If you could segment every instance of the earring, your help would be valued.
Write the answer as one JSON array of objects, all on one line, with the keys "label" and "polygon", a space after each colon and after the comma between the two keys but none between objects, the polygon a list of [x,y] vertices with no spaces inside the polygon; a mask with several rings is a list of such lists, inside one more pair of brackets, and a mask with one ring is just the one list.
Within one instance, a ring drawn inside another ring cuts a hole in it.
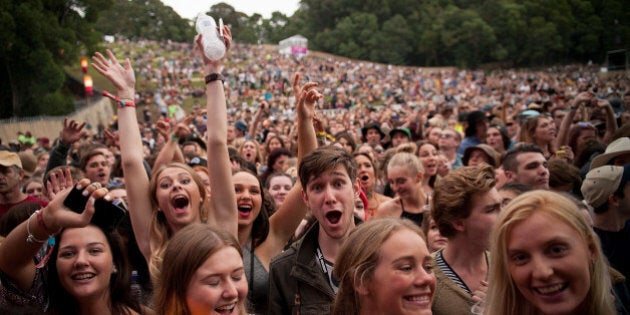
[{"label": "earring", "polygon": [[112,272],[114,274],[118,273],[118,270],[116,266],[114,266]]}]

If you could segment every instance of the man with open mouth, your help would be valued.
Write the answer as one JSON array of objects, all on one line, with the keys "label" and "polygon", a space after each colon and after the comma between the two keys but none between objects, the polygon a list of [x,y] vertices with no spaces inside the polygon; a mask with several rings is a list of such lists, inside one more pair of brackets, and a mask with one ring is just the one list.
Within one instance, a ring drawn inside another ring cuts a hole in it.
[{"label": "man with open mouth", "polygon": [[302,196],[317,222],[304,236],[287,250],[273,259],[270,265],[270,281],[269,314],[329,314],[331,309],[339,284],[332,274],[335,257],[350,231],[355,228],[354,215],[354,201],[359,193],[359,184],[357,180],[357,166],[352,156],[342,149],[332,146],[319,148],[303,158],[299,171],[299,177],[303,187]]}]

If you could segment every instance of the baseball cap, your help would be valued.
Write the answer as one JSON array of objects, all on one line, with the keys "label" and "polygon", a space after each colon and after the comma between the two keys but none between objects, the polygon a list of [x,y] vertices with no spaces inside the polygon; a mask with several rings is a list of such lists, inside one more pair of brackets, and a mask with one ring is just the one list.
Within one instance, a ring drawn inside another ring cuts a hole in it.
[{"label": "baseball cap", "polygon": [[248,129],[247,124],[243,121],[236,121],[238,122],[234,123],[235,128],[236,128],[242,131],[247,131]]},{"label": "baseball cap", "polygon": [[199,166],[207,167],[207,160],[203,158],[199,157],[193,157],[188,163],[188,164],[190,167]]},{"label": "baseball cap", "polygon": [[0,165],[7,167],[13,166],[17,166],[22,169],[22,165],[21,160],[18,154],[13,152],[12,152],[4,150],[0,152]]},{"label": "baseball cap", "polygon": [[595,168],[588,172],[585,179],[582,184],[581,190],[585,200],[588,204],[595,208],[597,208],[605,204],[611,194],[615,193],[619,188],[624,186],[630,179],[630,164],[623,166],[619,166],[607,165]]},{"label": "baseball cap", "polygon": [[465,149],[462,159],[463,165],[468,165],[468,162],[473,151],[478,150],[483,152],[489,157],[490,161],[490,165],[495,168],[498,167],[499,154],[495,149],[490,146],[486,144],[477,144],[479,145],[469,147]]},{"label": "baseball cap", "polygon": [[410,141],[411,139],[411,133],[409,129],[404,127],[393,128],[389,133],[390,137],[393,137],[394,133],[399,132],[401,132],[405,134]]}]

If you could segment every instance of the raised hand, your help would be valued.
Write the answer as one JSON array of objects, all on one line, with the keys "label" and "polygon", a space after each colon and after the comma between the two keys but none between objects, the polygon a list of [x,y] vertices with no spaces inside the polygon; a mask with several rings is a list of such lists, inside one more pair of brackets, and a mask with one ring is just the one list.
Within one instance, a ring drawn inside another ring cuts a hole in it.
[{"label": "raised hand", "polygon": [[73,187],[73,181],[70,170],[70,169],[66,167],[62,169],[60,168],[55,170],[50,174],[50,178],[46,185],[47,196],[49,200],[54,199],[57,194],[69,187]]},{"label": "raised hand", "polygon": [[161,135],[166,139],[169,139],[170,134],[172,130],[171,124],[170,123],[163,120],[159,120],[156,125],[158,132]]},{"label": "raised hand", "polygon": [[175,127],[175,132],[174,130],[175,135],[179,138],[184,138],[192,134],[192,132],[188,125],[184,123],[178,123]]},{"label": "raised hand", "polygon": [[74,120],[70,120],[68,123],[68,118],[64,118],[63,127],[62,131],[60,133],[60,139],[62,143],[66,145],[70,145],[81,139],[82,135],[83,135],[82,130],[86,124],[84,121],[81,125]]},{"label": "raised hand", "polygon": [[[62,228],[75,227],[83,227],[90,223],[90,221],[95,212],[94,205],[94,201],[99,198],[112,199],[107,195],[108,190],[100,186],[98,182],[90,184],[89,179],[85,178],[79,181],[76,185],[77,189],[83,190],[84,196],[89,196],[88,201],[83,211],[80,213],[75,212],[67,208],[63,203],[66,198],[74,186],[71,185],[55,195],[51,201],[43,210],[43,220],[50,231],[57,231]],[[58,183],[66,180],[61,179]]]},{"label": "raised hand", "polygon": [[120,138],[119,133],[115,131],[113,132],[106,129],[104,131],[106,138],[117,146],[120,146],[120,142],[119,144]]},{"label": "raised hand", "polygon": [[602,108],[606,108],[611,105],[610,104],[608,100],[604,99],[597,99],[596,102],[597,107]]},{"label": "raised hand", "polygon": [[[222,61],[225,57],[231,46],[232,37],[231,32],[227,26],[224,26],[223,31],[223,37],[226,48],[226,52],[225,56],[221,59],[216,61],[209,59],[202,53],[201,54],[204,64],[204,73],[209,74],[219,72],[221,71],[220,66],[221,68]],[[195,39],[196,46],[198,51],[203,53],[202,35],[198,34]]]},{"label": "raised hand", "polygon": [[109,60],[99,52],[96,52],[92,59],[93,59],[92,67],[111,81],[118,91],[118,97],[133,100],[134,96],[135,83],[136,81],[134,72],[131,66],[130,60],[128,58],[124,60],[124,65],[120,64],[112,52],[108,48],[107,53]]},{"label": "raised hand", "polygon": [[296,96],[296,107],[298,115],[302,117],[313,118],[315,117],[315,110],[314,112],[315,103],[324,96],[316,90],[317,83],[313,82],[309,82],[305,84],[300,88],[299,83],[300,76],[297,73],[294,78],[293,89]]},{"label": "raised hand", "polygon": [[574,105],[576,108],[580,106],[588,104],[592,99],[594,96],[595,95],[591,92],[582,92],[578,94],[574,100]]}]

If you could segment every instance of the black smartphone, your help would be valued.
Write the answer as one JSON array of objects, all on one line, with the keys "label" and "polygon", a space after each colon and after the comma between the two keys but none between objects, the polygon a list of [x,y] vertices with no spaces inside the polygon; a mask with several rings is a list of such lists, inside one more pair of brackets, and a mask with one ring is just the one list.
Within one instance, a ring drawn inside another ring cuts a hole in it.
[{"label": "black smartphone", "polygon": [[119,206],[116,202],[117,200],[110,202],[102,198],[95,200],[95,213],[90,222],[94,224],[109,232],[115,229],[127,214],[127,210]]},{"label": "black smartphone", "polygon": [[[117,227],[118,225],[127,214],[127,210],[119,206],[115,202],[117,201],[110,202],[102,198],[100,198],[95,200],[95,212],[90,222],[100,227],[107,231],[111,231]],[[82,195],[82,190],[77,189],[75,186],[63,202],[64,206],[77,213],[82,213],[84,210],[89,198]]]},{"label": "black smartphone", "polygon": [[76,188],[76,184],[63,202],[64,206],[77,213],[82,213],[84,210],[88,200],[88,197],[82,195],[83,189],[80,190]]}]

